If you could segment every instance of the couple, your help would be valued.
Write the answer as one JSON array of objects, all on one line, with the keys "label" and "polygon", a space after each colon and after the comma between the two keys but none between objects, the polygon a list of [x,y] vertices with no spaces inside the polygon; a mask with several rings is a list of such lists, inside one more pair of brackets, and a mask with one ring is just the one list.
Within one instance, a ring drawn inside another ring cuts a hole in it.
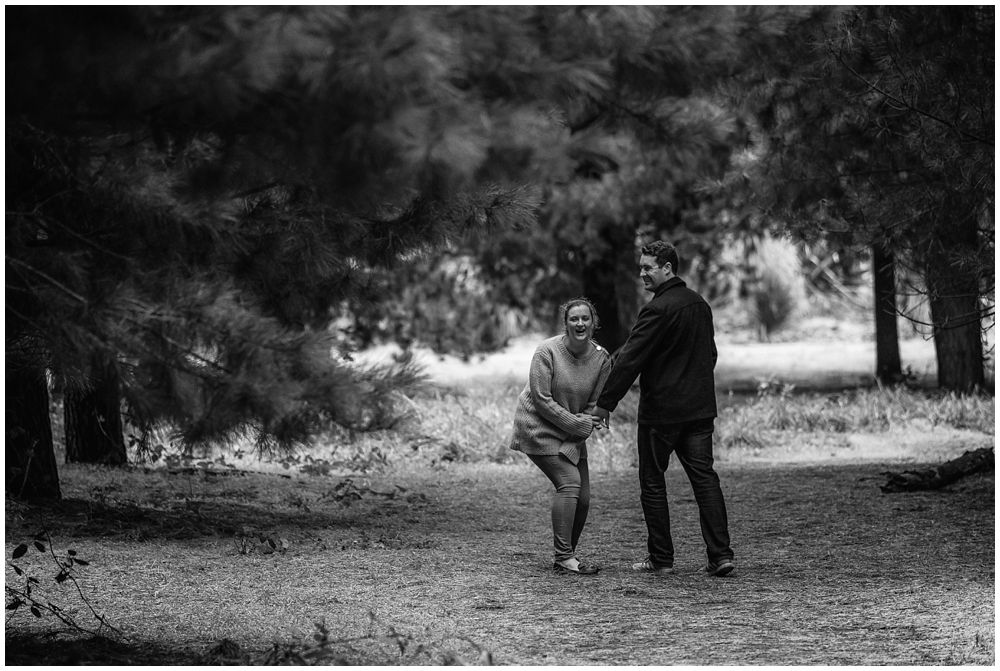
[{"label": "couple", "polygon": [[714,419],[717,414],[713,373],[717,356],[710,306],[675,274],[679,261],[673,244],[658,241],[642,247],[638,275],[654,297],[640,311],[627,340],[612,359],[606,350],[591,340],[599,320],[592,304],[584,298],[572,299],[563,308],[564,334],[545,340],[535,349],[527,385],[518,398],[511,448],[524,452],[555,486],[551,509],[556,571],[579,574],[596,574],[600,568],[579,561],[575,551],[589,511],[590,493],[586,440],[595,429],[608,428],[608,417],[639,375],[640,387],[637,436],[641,501],[648,532],[648,558],[632,565],[633,571],[658,574],[672,573],[674,560],[664,476],[671,453],[675,453],[689,477],[699,509],[701,528],[708,555],[707,573],[722,577],[735,569],[728,531],[727,513],[718,477],[713,467],[712,442]]}]

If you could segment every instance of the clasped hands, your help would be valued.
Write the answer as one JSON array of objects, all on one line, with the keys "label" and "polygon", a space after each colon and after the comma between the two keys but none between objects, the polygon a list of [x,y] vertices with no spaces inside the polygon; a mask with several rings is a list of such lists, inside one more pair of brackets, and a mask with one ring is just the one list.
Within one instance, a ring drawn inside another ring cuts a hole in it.
[{"label": "clasped hands", "polygon": [[598,407],[593,414],[582,413],[577,416],[587,419],[592,422],[592,430],[598,430],[604,428],[610,428],[610,424],[609,417],[610,413],[605,409]]}]

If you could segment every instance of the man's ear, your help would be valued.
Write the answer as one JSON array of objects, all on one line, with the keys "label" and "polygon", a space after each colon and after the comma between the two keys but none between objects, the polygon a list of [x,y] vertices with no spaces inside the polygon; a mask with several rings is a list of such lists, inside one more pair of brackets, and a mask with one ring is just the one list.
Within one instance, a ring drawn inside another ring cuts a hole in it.
[{"label": "man's ear", "polygon": [[672,266],[671,262],[665,262],[662,267],[665,273],[670,274],[674,273],[673,272]]}]

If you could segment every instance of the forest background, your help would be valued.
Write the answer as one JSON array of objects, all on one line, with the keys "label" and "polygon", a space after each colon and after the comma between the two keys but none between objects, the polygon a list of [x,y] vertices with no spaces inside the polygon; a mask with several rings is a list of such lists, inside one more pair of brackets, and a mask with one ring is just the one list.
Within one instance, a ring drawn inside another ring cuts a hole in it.
[{"label": "forest background", "polygon": [[[122,486],[130,505],[157,508],[131,470],[140,464],[206,469],[246,451],[323,475],[366,472],[431,444],[427,466],[479,460],[508,466],[500,437],[483,452],[463,430],[484,431],[475,420],[413,435],[412,421],[432,408],[463,401],[428,385],[426,351],[470,361],[559,329],[557,306],[574,294],[592,297],[603,319],[598,338],[611,350],[620,345],[644,296],[635,281],[635,256],[642,242],[665,237],[680,246],[683,277],[714,304],[722,340],[799,341],[813,327],[873,342],[871,368],[840,382],[835,396],[797,396],[794,382],[758,370],[738,381],[753,402],[720,429],[722,447],[751,450],[796,443],[769,432],[939,426],[975,433],[947,445],[992,445],[994,288],[993,7],[459,7],[316,7],[10,8],[7,47],[6,323],[6,489],[9,520],[67,530],[73,511]],[[499,435],[511,387],[499,377],[472,413]],[[933,367],[908,362],[900,338],[932,347]],[[365,353],[390,343],[399,348],[375,366]],[[975,634],[974,659],[992,655],[992,643]],[[86,469],[87,463],[120,467],[116,476]],[[8,590],[8,605],[39,606]],[[630,440],[624,433],[611,441],[624,455]],[[126,519],[119,499],[106,519]],[[766,353],[761,368],[781,369]]]}]

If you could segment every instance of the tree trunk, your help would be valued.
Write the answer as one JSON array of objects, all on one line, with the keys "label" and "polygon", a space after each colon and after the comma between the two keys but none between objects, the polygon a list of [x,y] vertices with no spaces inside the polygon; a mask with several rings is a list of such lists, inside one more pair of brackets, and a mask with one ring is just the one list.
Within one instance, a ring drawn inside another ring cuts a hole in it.
[{"label": "tree trunk", "polygon": [[876,374],[876,378],[884,384],[897,384],[903,380],[898,334],[896,297],[895,260],[893,251],[877,242],[872,248],[875,306]]},{"label": "tree trunk", "polygon": [[935,237],[924,266],[936,350],[939,387],[959,392],[972,392],[985,387],[985,379],[979,296],[979,279],[970,260],[974,260],[977,240],[976,220],[970,215],[962,216],[960,209],[944,208],[946,212],[959,214],[947,223],[938,223],[934,230]]},{"label": "tree trunk", "polygon": [[107,359],[95,354],[92,365],[90,385],[84,388],[68,387],[64,395],[66,458],[67,463],[73,462],[112,465],[122,465],[128,462],[122,428],[120,383],[116,368]]},{"label": "tree trunk", "polygon": [[883,474],[888,477],[887,483],[881,486],[881,490],[886,493],[934,489],[941,488],[963,477],[977,472],[993,470],[995,459],[993,448],[981,448],[974,451],[966,451],[959,457],[944,463],[936,467],[919,471],[904,471],[900,473],[887,472]]},{"label": "tree trunk", "polygon": [[973,324],[963,323],[971,309],[977,309],[977,305],[956,298],[931,300],[931,312],[935,323],[934,338],[938,372],[938,384],[940,388],[961,392],[972,392],[982,389],[985,385],[985,376],[983,368],[983,349],[978,318]]},{"label": "tree trunk", "polygon": [[50,420],[48,387],[44,369],[18,366],[8,359],[5,378],[6,441],[5,452],[5,483],[7,495],[20,499],[60,499],[61,495]]},{"label": "tree trunk", "polygon": [[600,318],[600,328],[595,334],[595,339],[610,352],[617,350],[626,340],[633,324],[637,311],[635,285],[636,266],[634,232],[631,228],[610,224],[602,232],[602,236],[612,252],[592,260],[584,267],[582,281],[584,295],[593,302]]}]

